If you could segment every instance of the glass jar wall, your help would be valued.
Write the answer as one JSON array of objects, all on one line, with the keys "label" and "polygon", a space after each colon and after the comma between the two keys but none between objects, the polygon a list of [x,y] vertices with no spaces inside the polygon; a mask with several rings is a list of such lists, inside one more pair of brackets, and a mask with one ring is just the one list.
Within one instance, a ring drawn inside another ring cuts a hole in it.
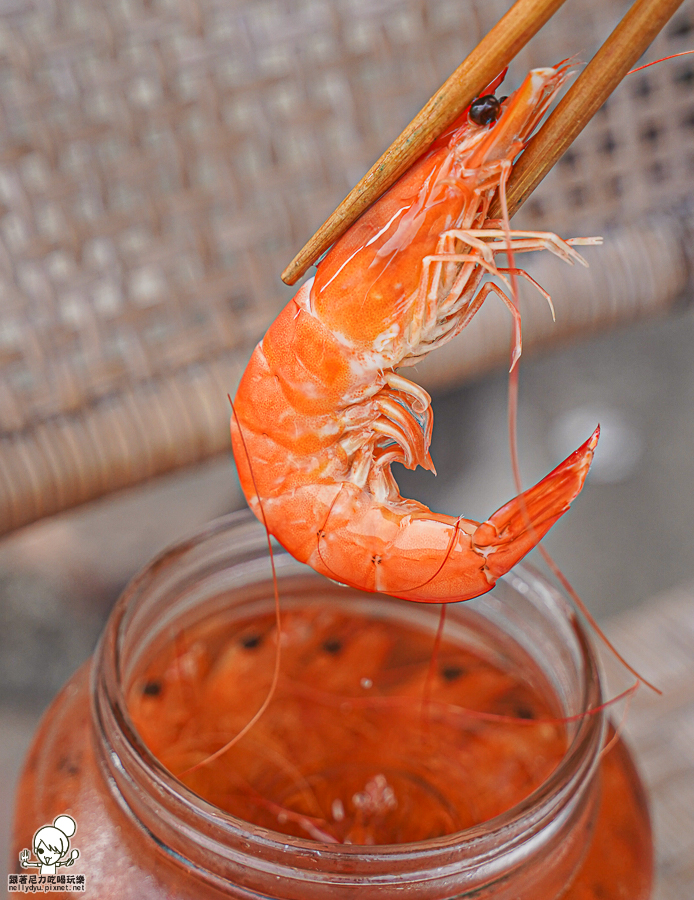
[{"label": "glass jar wall", "polygon": [[[591,648],[565,601],[533,570],[519,567],[484,598],[447,608],[446,631],[430,666],[439,620],[438,608],[364,594],[331,584],[278,549],[274,552],[283,622],[276,702],[230,751],[208,761],[259,708],[273,683],[276,637],[273,584],[266,536],[256,521],[241,513],[222,520],[160,556],[130,584],[114,610],[93,660],[75,675],[47,712],[30,751],[17,796],[13,852],[18,878],[39,871],[19,866],[19,852],[32,846],[34,832],[66,813],[78,824],[71,843],[81,854],[74,864],[56,872],[84,874],[86,895],[95,898],[270,898],[274,900],[407,896],[421,900],[473,897],[494,900],[592,900],[648,900],[652,876],[651,836],[643,791],[628,753],[621,740],[601,756],[607,727],[602,714],[579,715],[601,704],[598,676]],[[438,754],[450,768],[436,771],[430,747],[445,737],[456,747]],[[329,758],[313,747],[322,728],[332,742]],[[327,709],[337,696],[337,714],[329,731]],[[372,731],[373,760],[363,755]],[[427,775],[416,769],[419,745]],[[436,730],[444,719],[451,733]],[[286,743],[271,747],[278,733]],[[471,743],[483,754],[469,756]]]}]

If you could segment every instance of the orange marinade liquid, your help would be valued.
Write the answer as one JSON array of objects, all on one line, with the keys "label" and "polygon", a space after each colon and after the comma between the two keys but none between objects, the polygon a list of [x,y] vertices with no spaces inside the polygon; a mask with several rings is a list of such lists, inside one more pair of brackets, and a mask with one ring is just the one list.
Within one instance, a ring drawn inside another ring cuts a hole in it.
[{"label": "orange marinade liquid", "polygon": [[[444,638],[432,664],[433,637],[402,621],[363,616],[310,604],[282,613],[281,674],[270,706],[245,736],[217,759],[187,772],[235,736],[264,702],[271,684],[276,650],[276,627],[272,614],[224,623],[222,615],[194,627],[152,655],[131,680],[128,696],[131,715],[146,744],[165,766],[205,799],[245,821],[302,838],[363,844],[412,842],[456,832],[487,820],[515,805],[543,782],[559,762],[566,748],[566,728],[558,721],[557,699],[530,658],[520,680],[483,654]],[[647,900],[650,896],[653,865],[652,843],[645,796],[627,749],[620,738],[602,760],[600,770],[601,800],[587,857],[562,900]]]},{"label": "orange marinade liquid", "polygon": [[270,689],[278,634],[271,614],[222,626],[215,620],[194,628],[160,651],[133,682],[128,695],[130,713],[147,746],[165,766],[205,799],[243,820],[292,835],[363,844],[415,842],[460,831],[491,818],[513,806],[546,779],[567,748],[565,730],[541,685],[541,674],[528,668],[528,681],[521,682],[481,656],[445,639],[432,665],[433,636],[400,621],[364,617],[320,606],[306,606],[282,614],[280,678],[269,707],[243,738],[220,757],[186,774],[237,734],[261,706]]}]

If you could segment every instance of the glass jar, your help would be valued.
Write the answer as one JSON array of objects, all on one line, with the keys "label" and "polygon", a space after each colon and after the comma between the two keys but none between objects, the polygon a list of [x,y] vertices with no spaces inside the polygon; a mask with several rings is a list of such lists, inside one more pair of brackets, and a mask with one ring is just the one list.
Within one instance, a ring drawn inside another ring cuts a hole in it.
[{"label": "glass jar", "polygon": [[[152,755],[135,728],[125,698],[154,649],[197,623],[273,607],[273,585],[266,535],[250,514],[241,512],[215,522],[200,533],[163,553],[135,578],[116,605],[92,660],[76,673],[46,713],[30,750],[17,795],[13,853],[17,874],[20,851],[31,847],[34,831],[66,813],[78,824],[71,844],[81,852],[76,864],[58,873],[83,872],[88,896],[95,898],[270,898],[274,900],[310,900],[406,896],[422,900],[470,897],[498,900],[609,900],[627,896],[632,900],[647,900],[652,888],[652,848],[648,815],[642,787],[622,740],[601,756],[608,726],[602,712],[581,716],[602,703],[598,673],[592,649],[568,604],[538,573],[519,566],[481,599],[447,607],[448,623],[490,647],[501,641],[503,658],[512,666],[534,665],[551,688],[562,716],[568,717],[566,751],[550,775],[520,803],[471,829],[416,843],[371,846],[323,843],[283,834],[238,820],[194,794]],[[362,594],[329,582],[276,547],[274,553],[281,604],[308,596],[385,615],[436,634],[439,608]]]}]

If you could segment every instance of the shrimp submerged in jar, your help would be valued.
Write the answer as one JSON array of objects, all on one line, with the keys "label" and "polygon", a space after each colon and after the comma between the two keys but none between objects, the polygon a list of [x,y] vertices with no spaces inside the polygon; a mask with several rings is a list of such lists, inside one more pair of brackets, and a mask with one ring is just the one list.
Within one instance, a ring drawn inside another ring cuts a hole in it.
[{"label": "shrimp submerged in jar", "polygon": [[[515,93],[502,102],[476,105],[358,220],[319,263],[315,277],[305,283],[272,324],[250,359],[234,402],[232,441],[242,487],[252,510],[291,554],[330,578],[352,586],[417,601],[443,602],[465,600],[484,593],[541,540],[582,489],[597,441],[598,432],[534,487],[508,502],[485,522],[438,514],[419,502],[401,497],[390,467],[392,462],[434,470],[429,451],[432,423],[431,400],[424,390],[395,371],[398,367],[411,365],[462,331],[492,291],[505,301],[515,319],[514,363],[520,353],[519,315],[515,304],[495,282],[483,280],[485,273],[500,275],[494,256],[510,249],[500,222],[486,218],[490,202],[566,76],[565,67],[532,70]],[[582,260],[569,244],[550,234],[509,232],[514,252],[547,248],[568,261]]]}]

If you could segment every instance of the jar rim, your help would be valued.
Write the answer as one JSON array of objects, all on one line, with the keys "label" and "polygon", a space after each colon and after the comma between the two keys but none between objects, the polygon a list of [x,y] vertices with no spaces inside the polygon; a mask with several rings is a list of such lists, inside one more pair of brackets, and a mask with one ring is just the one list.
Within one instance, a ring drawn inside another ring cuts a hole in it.
[{"label": "jar rim", "polygon": [[[138,819],[138,812],[130,801],[142,792],[143,784],[170,817],[192,816],[206,844],[228,846],[251,838],[255,851],[267,857],[268,866],[290,852],[295,867],[300,859],[314,859],[318,853],[323,864],[338,863],[353,858],[367,859],[378,869],[416,857],[418,868],[427,857],[439,858],[464,843],[469,851],[484,853],[490,834],[512,836],[521,823],[532,820],[536,829],[559,804],[567,783],[579,770],[582,778],[589,781],[597,765],[604,727],[598,666],[590,641],[567,600],[534,567],[521,563],[504,579],[517,579],[543,589],[564,614],[574,635],[583,662],[584,682],[581,686],[581,717],[560,762],[543,782],[518,803],[493,818],[465,830],[415,843],[369,845],[329,844],[276,832],[238,819],[200,797],[164,767],[142,741],[130,717],[121,681],[121,653],[128,613],[157,574],[195,548],[231,530],[252,530],[265,541],[265,531],[248,509],[218,518],[162,551],[129,584],[116,604],[95,654],[92,678],[92,710],[102,749],[101,760],[126,803],[128,813]],[[545,815],[538,818],[538,809],[545,809]],[[275,552],[287,554],[278,544]]]}]

